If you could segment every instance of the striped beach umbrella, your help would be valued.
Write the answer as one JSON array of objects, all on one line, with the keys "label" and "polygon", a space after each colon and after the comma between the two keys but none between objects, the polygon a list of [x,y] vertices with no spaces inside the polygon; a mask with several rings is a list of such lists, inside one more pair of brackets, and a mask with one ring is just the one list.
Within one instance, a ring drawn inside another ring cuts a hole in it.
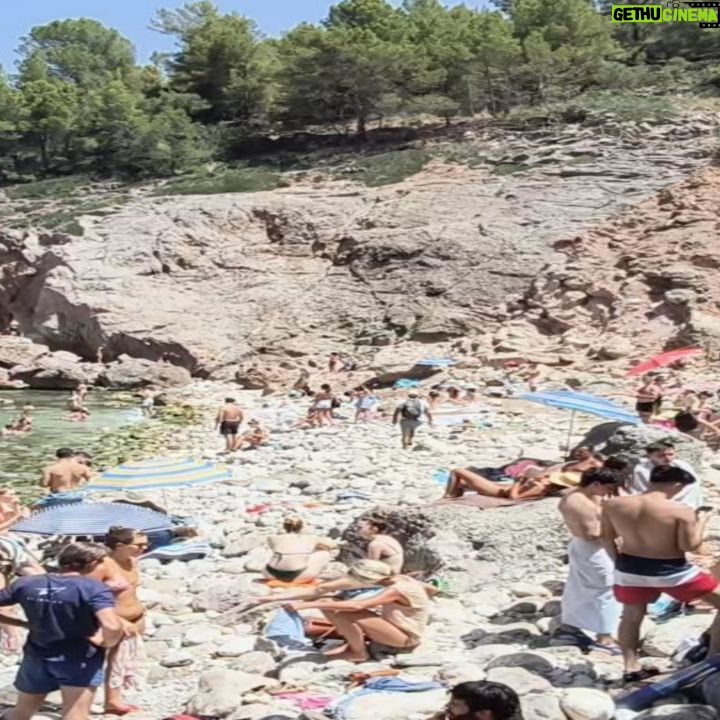
[{"label": "striped beach umbrella", "polygon": [[105,471],[97,478],[92,480],[85,488],[89,491],[139,491],[162,490],[196,486],[225,480],[232,477],[231,471],[224,465],[190,459],[157,458],[157,459],[126,463]]},{"label": "striped beach umbrella", "polygon": [[11,529],[15,532],[28,534],[49,535],[99,536],[106,534],[111,526],[129,527],[142,532],[170,529],[172,520],[166,515],[143,507],[122,503],[80,503],[53,507],[34,513],[27,518],[19,520]]}]

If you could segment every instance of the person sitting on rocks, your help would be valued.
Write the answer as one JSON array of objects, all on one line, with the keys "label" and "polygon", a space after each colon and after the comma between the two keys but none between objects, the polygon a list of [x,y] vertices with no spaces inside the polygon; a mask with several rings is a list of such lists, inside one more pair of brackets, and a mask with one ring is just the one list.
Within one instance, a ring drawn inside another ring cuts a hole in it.
[{"label": "person sitting on rocks", "polygon": [[328,361],[328,369],[330,373],[335,373],[339,371],[342,366],[342,359],[339,352],[331,352]]},{"label": "person sitting on rocks", "polygon": [[443,400],[442,396],[440,392],[436,390],[433,390],[428,393],[428,404],[431,411],[434,411],[438,405],[442,404]]},{"label": "person sitting on rocks", "polygon": [[588,470],[603,468],[603,460],[594,454],[590,448],[585,446],[580,446],[573,450],[567,463],[563,464],[561,470],[568,471],[584,472]]},{"label": "person sitting on rocks", "polygon": [[249,430],[240,437],[236,448],[240,450],[247,449],[253,449],[265,445],[269,441],[270,435],[269,431],[258,419],[253,419],[247,422]]},{"label": "person sitting on rocks", "polygon": [[401,574],[404,561],[404,549],[398,541],[386,533],[387,525],[384,521],[378,518],[372,518],[360,521],[358,531],[362,538],[369,541],[366,552],[367,558],[373,560],[379,560],[386,563],[395,574]]},{"label": "person sitting on rocks", "polygon": [[674,416],[674,425],[677,430],[698,440],[707,442],[713,449],[717,449],[720,439],[720,429],[716,425],[704,419],[695,413],[689,412],[680,412]]},{"label": "person sitting on rocks", "polygon": [[462,469],[455,469],[451,470],[444,498],[461,498],[466,490],[471,490],[480,495],[496,498],[520,501],[526,501],[556,495],[571,485],[564,476],[572,477],[576,473],[565,473],[551,472],[551,468],[542,468],[535,466],[530,466],[522,471],[512,485],[506,485],[498,483],[470,470]]},{"label": "person sitting on rocks", "polygon": [[359,663],[367,662],[370,658],[367,642],[373,641],[387,647],[410,651],[420,645],[429,618],[430,600],[424,584],[406,575],[393,575],[391,569],[386,563],[372,560],[360,560],[349,569],[348,574],[359,581],[384,588],[382,592],[366,599],[343,600],[323,599],[307,602],[291,602],[287,608],[294,611],[320,609],[346,642],[325,654],[333,659]]},{"label": "person sitting on rocks", "polygon": [[286,583],[304,584],[315,580],[324,570],[332,559],[331,551],[337,547],[337,543],[329,538],[303,533],[304,523],[300,518],[288,517],[283,522],[284,533],[270,537],[268,542],[273,554],[264,571],[264,577]]},{"label": "person sitting on rocks", "polygon": [[309,429],[319,427],[320,423],[319,416],[319,412],[313,404],[308,410],[307,414],[299,419],[290,426],[290,429]]},{"label": "person sitting on rocks", "polygon": [[511,688],[505,684],[487,681],[463,682],[450,689],[450,700],[446,709],[442,712],[433,716],[428,720],[523,720],[520,700],[518,694]]}]

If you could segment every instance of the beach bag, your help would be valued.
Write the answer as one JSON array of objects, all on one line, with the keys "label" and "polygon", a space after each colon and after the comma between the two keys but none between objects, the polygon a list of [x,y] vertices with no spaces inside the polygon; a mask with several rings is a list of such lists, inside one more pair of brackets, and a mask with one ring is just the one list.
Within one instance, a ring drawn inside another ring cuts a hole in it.
[{"label": "beach bag", "polygon": [[412,399],[407,401],[403,404],[401,412],[403,419],[410,420],[420,420],[422,413],[422,406],[420,400]]},{"label": "beach bag", "polygon": [[341,402],[338,398],[334,397],[333,396],[331,403],[331,407],[334,409],[340,408],[342,403]]}]

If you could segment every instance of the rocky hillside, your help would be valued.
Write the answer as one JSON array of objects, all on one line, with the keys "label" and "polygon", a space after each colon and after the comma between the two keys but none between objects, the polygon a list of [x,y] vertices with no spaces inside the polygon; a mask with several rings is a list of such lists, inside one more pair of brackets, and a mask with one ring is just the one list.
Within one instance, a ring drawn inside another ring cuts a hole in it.
[{"label": "rocky hillside", "polygon": [[611,221],[580,235],[559,241],[552,246],[567,259],[538,276],[520,303],[514,305],[520,310],[516,320],[528,325],[536,342],[538,331],[556,351],[588,351],[601,359],[645,353],[649,349],[682,347],[694,343],[702,343],[716,358],[720,352],[720,290],[717,284],[717,272],[720,267],[720,253],[717,199],[720,192],[720,169],[709,168],[680,183],[666,189]]},{"label": "rocky hillside", "polygon": [[[663,341],[712,323],[712,288],[697,287],[696,279],[718,267],[717,243],[708,242],[714,228],[713,172],[662,193],[608,226],[582,234],[706,165],[712,148],[715,117],[708,115],[676,124],[569,125],[524,132],[480,131],[446,147],[446,161],[436,160],[403,182],[379,188],[307,174],[285,189],[247,194],[172,196],[142,194],[112,214],[79,217],[84,236],[7,230],[0,236],[0,315],[12,312],[32,339],[94,360],[101,345],[108,360],[124,354],[154,360],[169,352],[190,371],[227,377],[242,362],[259,352],[277,358],[313,356],[336,348],[366,350],[401,341],[432,343],[481,334],[498,321],[511,320],[495,348],[513,347],[512,337],[541,349],[550,340],[572,350],[595,344],[598,328],[611,335],[628,312],[642,326],[643,338],[658,334]],[[644,314],[648,297],[654,306],[649,323]]]}]

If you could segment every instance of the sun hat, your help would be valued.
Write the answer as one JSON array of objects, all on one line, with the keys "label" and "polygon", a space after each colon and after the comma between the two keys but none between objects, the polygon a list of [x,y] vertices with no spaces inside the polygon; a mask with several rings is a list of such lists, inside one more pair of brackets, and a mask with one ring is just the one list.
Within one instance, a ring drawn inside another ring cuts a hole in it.
[{"label": "sun hat", "polygon": [[366,559],[357,562],[348,569],[348,574],[356,579],[376,583],[388,578],[393,574],[391,568],[386,563],[379,561]]}]

